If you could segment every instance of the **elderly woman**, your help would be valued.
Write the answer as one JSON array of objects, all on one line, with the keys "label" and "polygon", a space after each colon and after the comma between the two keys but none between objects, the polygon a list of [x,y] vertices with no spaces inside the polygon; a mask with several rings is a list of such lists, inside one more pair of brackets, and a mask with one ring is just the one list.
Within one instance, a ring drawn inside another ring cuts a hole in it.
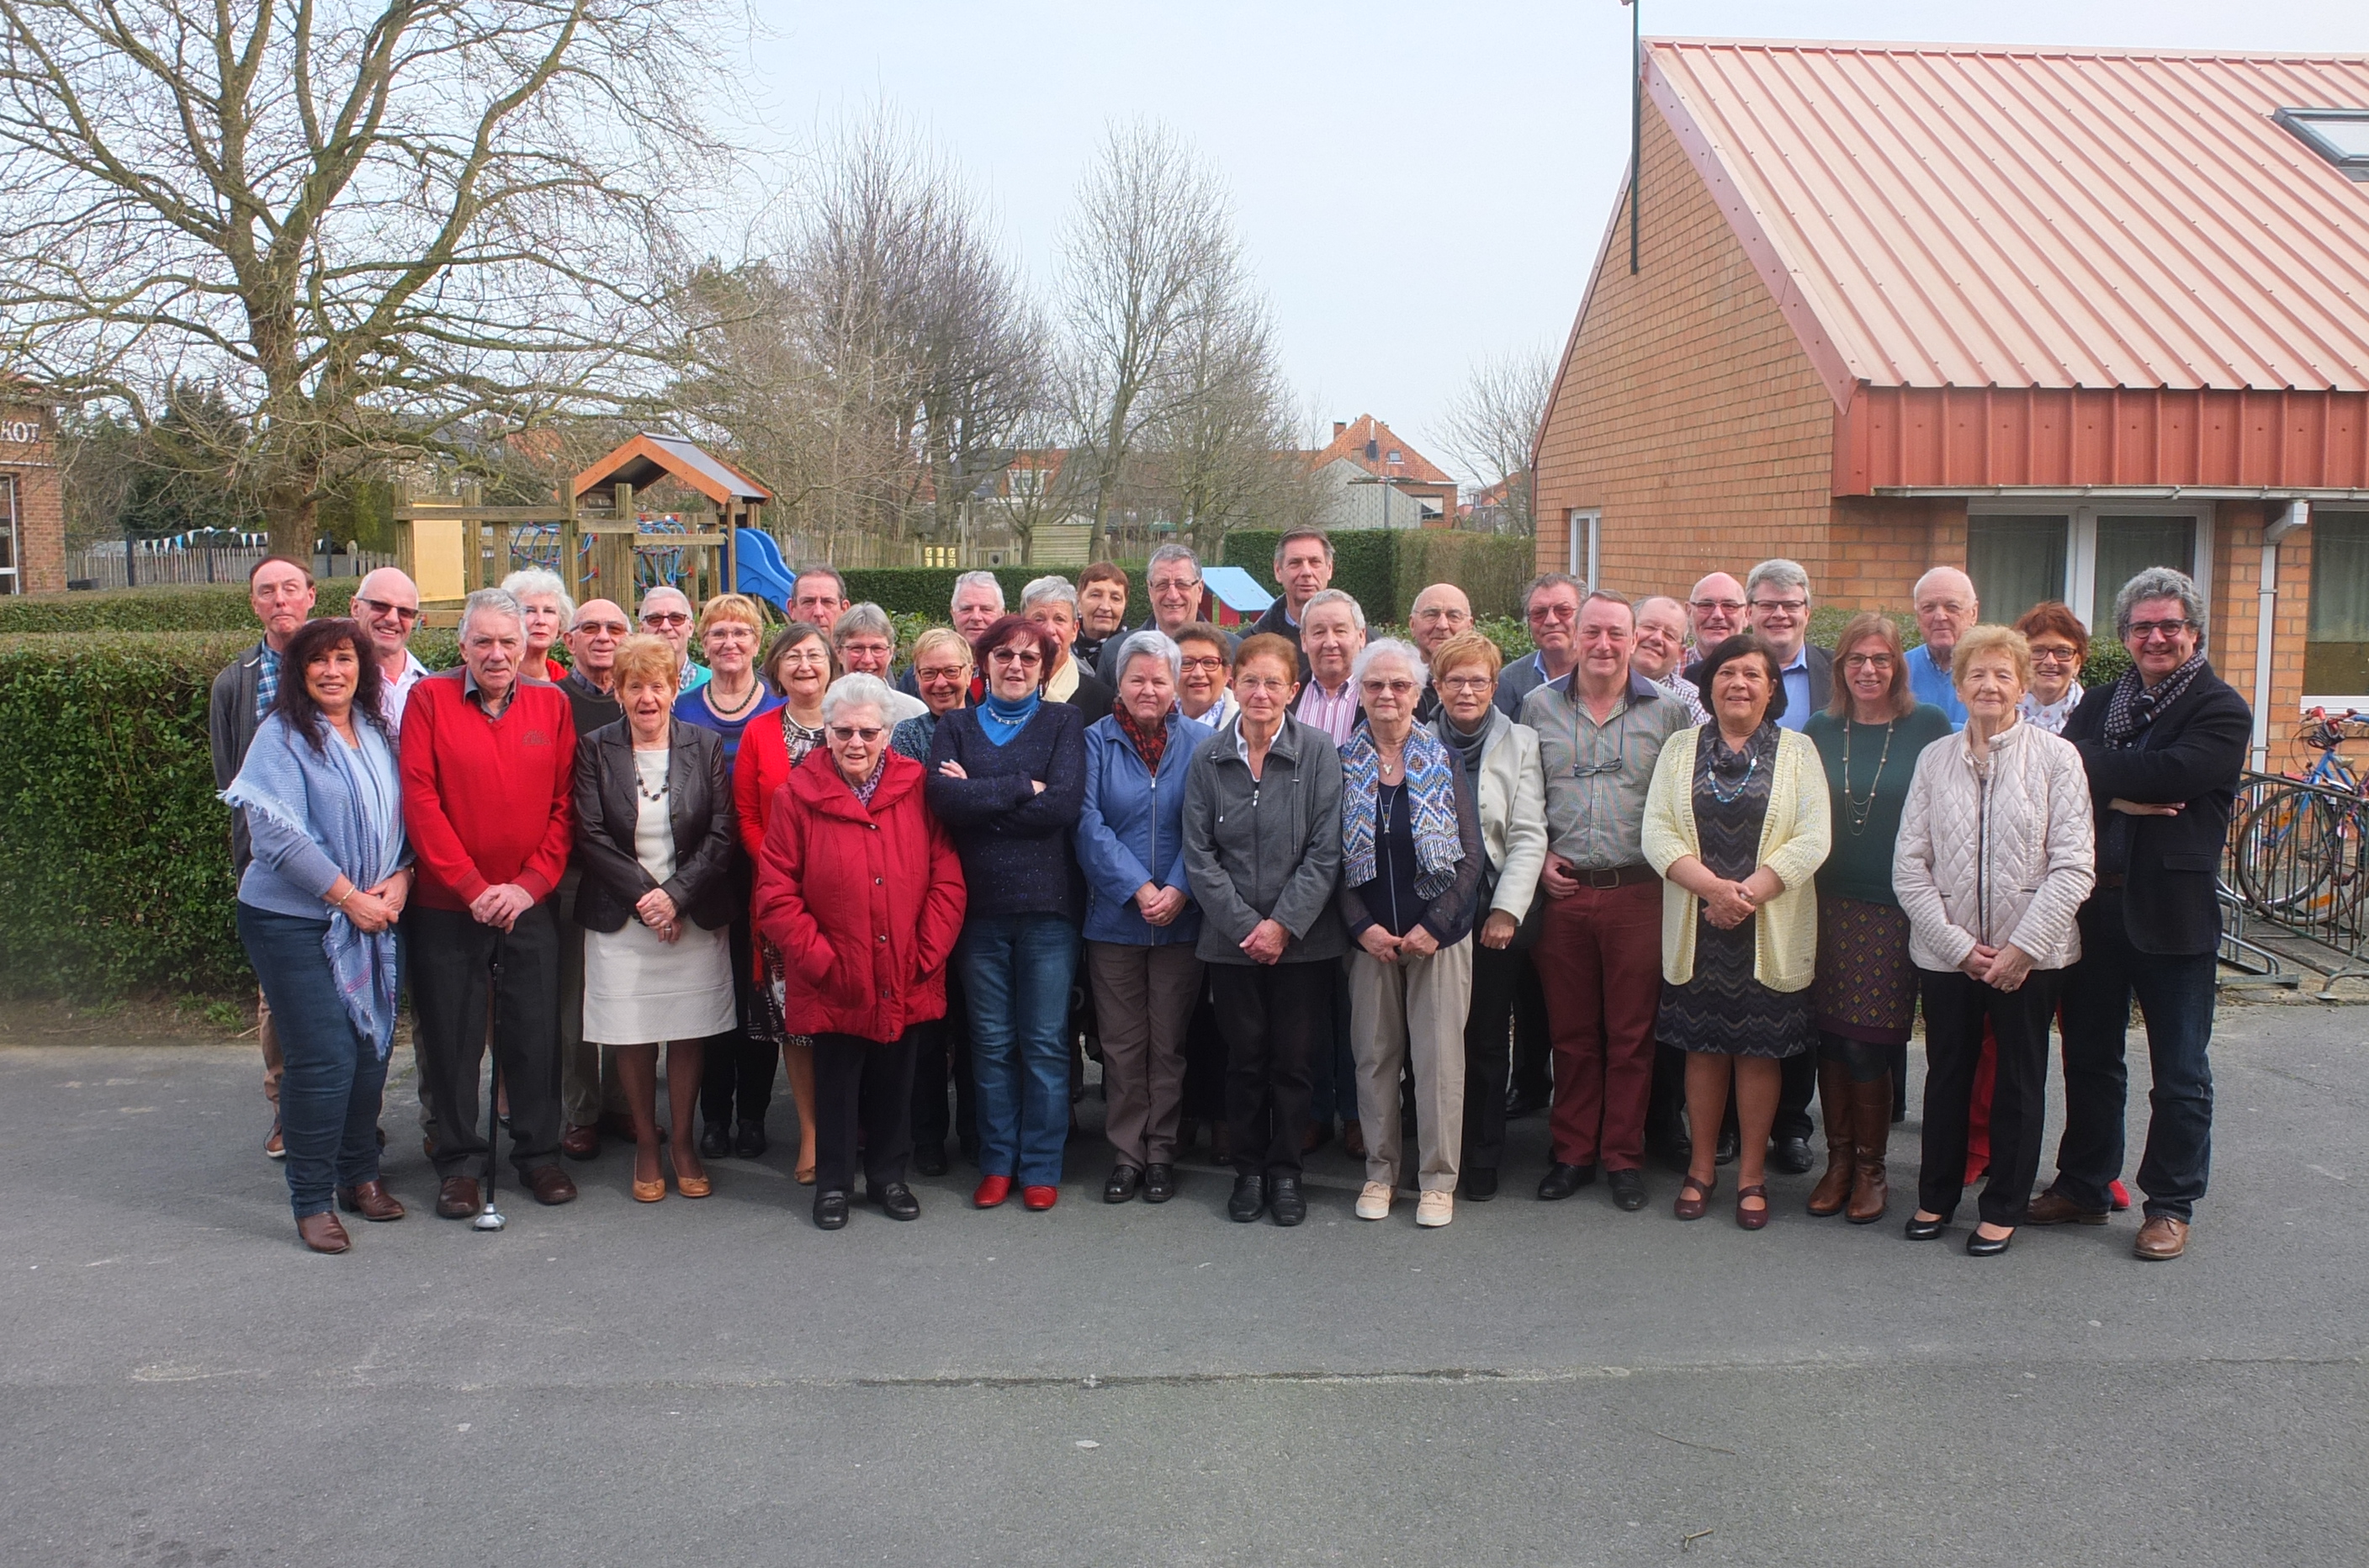
[{"label": "elderly woman", "polygon": [[316,1253],[341,1253],[351,1245],[335,1207],[377,1221],[400,1220],[406,1210],[380,1181],[377,1122],[397,1005],[397,921],[411,887],[395,750],[380,717],[381,670],[361,624],[343,618],[308,622],[293,634],[284,652],[277,694],[223,799],[246,814],[254,852],[237,887],[236,925],[275,1021],[285,1065],[279,1098],[286,1177],[300,1241]]},{"label": "elderly woman", "polygon": [[1070,847],[1085,789],[1082,724],[1077,708],[1045,698],[1042,681],[1059,645],[1036,623],[1007,613],[982,633],[974,648],[989,680],[983,704],[953,710],[940,718],[932,744],[927,805],[953,833],[971,895],[956,955],[971,1036],[982,1176],[972,1199],[979,1208],[1000,1206],[1018,1182],[1025,1207],[1041,1212],[1056,1204],[1069,1121],[1068,1005],[1080,943]]},{"label": "elderly woman", "polygon": [[709,1196],[711,1182],[692,1146],[693,1107],[701,1093],[704,1040],[735,1033],[738,1021],[729,928],[745,912],[746,887],[733,872],[739,851],[729,773],[719,736],[678,716],[676,658],[664,639],[641,635],[625,640],[613,669],[624,718],[579,738],[574,792],[578,819],[574,859],[582,875],[573,914],[587,933],[583,1026],[586,1040],[613,1048],[637,1146],[632,1196],[639,1202],[657,1202],[666,1195],[655,1114],[658,1047],[665,1043],[676,1189],[687,1199]]},{"label": "elderly woman", "polygon": [[[868,673],[887,683],[891,681],[897,639],[894,623],[878,603],[862,601],[851,605],[831,627],[831,636],[840,667],[846,673]],[[925,704],[918,698],[892,687],[885,715],[892,728],[925,712]]]},{"label": "elderly woman", "polygon": [[1200,931],[1182,853],[1183,784],[1194,755],[1212,735],[1175,712],[1176,645],[1155,629],[1132,634],[1117,651],[1117,707],[1084,732],[1086,782],[1078,830],[1078,853],[1088,888],[1083,952],[1100,1017],[1107,1137],[1116,1161],[1104,1190],[1105,1202],[1165,1202],[1175,1191],[1173,1157],[1182,1104],[1185,1035],[1202,984],[1205,967],[1193,947]]},{"label": "elderly woman", "polygon": [[1183,715],[1214,733],[1233,722],[1240,707],[1229,685],[1233,647],[1226,633],[1206,623],[1189,623],[1173,635],[1179,650],[1178,706]]},{"label": "elderly woman", "polygon": [[[744,851],[753,864],[763,841],[767,818],[778,792],[796,766],[823,743],[822,699],[837,672],[825,634],[810,623],[785,625],[768,647],[759,671],[784,701],[749,723],[734,764],[736,810]],[[757,1123],[761,1152],[762,1118],[771,1095],[772,1054],[778,1050],[800,1115],[800,1143],[794,1171],[801,1185],[815,1181],[814,1064],[810,1039],[784,1027],[779,1005],[781,956],[759,933],[750,968],[758,990],[759,1013],[750,1034],[759,1046],[746,1070],[722,1081],[713,1072],[702,1089],[708,1139],[728,1136],[736,1093],[741,1119]]]},{"label": "elderly woman", "polygon": [[1388,637],[1368,645],[1356,660],[1351,679],[1367,715],[1341,750],[1343,851],[1337,907],[1354,944],[1347,967],[1358,1113],[1366,1141],[1366,1181],[1355,1208],[1362,1220],[1388,1218],[1399,1175],[1402,1070],[1412,1058],[1419,1146],[1417,1225],[1430,1229],[1451,1222],[1465,1106],[1462,1035],[1471,999],[1472,929],[1483,864],[1476,795],[1460,762],[1433,731],[1414,722],[1426,668],[1413,645]]},{"label": "elderly woman", "polygon": [[2079,679],[2090,645],[2088,631],[2067,605],[2052,600],[2036,605],[2016,621],[2013,629],[2025,637],[2031,657],[2031,681],[2018,707],[2021,719],[2052,735],[2061,735],[2070,715],[2083,700],[2084,689]]},{"label": "elderly woman", "polygon": [[1503,1152],[1509,1070],[1509,1025],[1520,973],[1528,962],[1516,939],[1534,904],[1549,843],[1539,738],[1532,729],[1507,717],[1494,704],[1502,657],[1494,641],[1471,631],[1452,637],[1433,651],[1431,681],[1440,704],[1432,727],[1463,773],[1477,799],[1482,855],[1470,1007],[1464,1025],[1464,1109],[1458,1193],[1483,1202],[1495,1195]]},{"label": "elderly woman", "polygon": [[521,605],[526,647],[521,672],[529,678],[558,682],[567,671],[549,655],[574,620],[576,605],[557,574],[543,568],[526,568],[511,572],[499,586]]},{"label": "elderly woman", "polygon": [[921,1209],[906,1181],[913,1028],[943,1014],[946,965],[963,924],[966,885],[945,829],[923,807],[924,768],[887,748],[887,685],[873,675],[852,674],[833,681],[823,702],[829,749],[806,758],[780,794],[759,856],[756,914],[766,941],[784,956],[782,1009],[787,1028],[813,1038],[817,1086],[812,1116],[818,1133],[814,1222],[824,1230],[845,1227],[860,1146],[868,1197],[894,1220],[914,1220]]},{"label": "elderly woman", "polygon": [[1196,950],[1210,968],[1216,1012],[1227,1047],[1227,1137],[1238,1174],[1227,1207],[1230,1219],[1247,1224],[1269,1210],[1277,1225],[1297,1226],[1307,1217],[1301,1185],[1302,1134],[1310,1111],[1311,1053],[1331,1042],[1332,973],[1348,946],[1333,898],[1341,861],[1342,766],[1337,750],[1289,714],[1298,681],[1298,651],[1287,637],[1261,633],[1245,638],[1235,652],[1233,680],[1240,715],[1196,753],[1187,775],[1184,828],[1188,881],[1204,921]]},{"label": "elderly woman", "polygon": [[1779,726],[1787,698],[1777,657],[1757,633],[1724,639],[1701,661],[1700,685],[1712,721],[1670,737],[1659,755],[1646,804],[1641,841],[1648,862],[1665,877],[1663,992],[1657,1024],[1658,1038],[1687,1052],[1687,1100],[1693,1134],[1688,1173],[1673,1209],[1683,1221],[1702,1218],[1715,1185],[1715,1139],[1733,1083],[1742,1133],[1735,1219],[1744,1230],[1763,1230],[1769,1219],[1764,1164],[1780,1087],[1780,1062],[1815,1047],[1809,993],[1816,954],[1815,873],[1829,853],[1831,827],[1824,770],[1808,738]]},{"label": "elderly woman", "polygon": [[1921,754],[1905,803],[1892,876],[1911,927],[1911,953],[1920,973],[1928,1058],[1918,1207],[1906,1228],[1909,1240],[1935,1240],[1945,1231],[1963,1190],[1970,1093],[1986,1020],[1997,1037],[1997,1070],[1990,1127],[1990,1173],[1979,1201],[1980,1221],[1967,1240],[1969,1256],[2004,1253],[2024,1217],[2042,1153],[2049,1030],[2066,968],[2079,957],[2078,910],[2094,885],[2095,847],[2088,776],[2076,747],[2019,716],[2032,669],[2023,635],[1997,625],[1977,625],[1961,637],[1952,652],[1951,679],[1968,715],[1965,729]]},{"label": "elderly woman", "polygon": [[[945,1139],[953,1129],[967,1155],[975,1155],[978,1148],[974,1084],[959,979],[950,967],[947,979],[946,1016],[916,1031],[911,1127],[914,1169],[926,1177],[943,1176],[949,1168]],[[890,744],[893,750],[926,766],[939,718],[967,703],[974,672],[974,654],[968,642],[955,629],[935,626],[921,633],[914,644],[910,672],[925,711],[894,725]],[[948,1078],[954,1082],[955,1112],[950,1125],[947,1103]]]},{"label": "elderly woman", "polygon": [[1894,1095],[1894,1056],[1907,1041],[1915,1015],[1917,978],[1909,951],[1909,926],[1892,887],[1892,867],[1902,807],[1919,756],[1952,728],[1941,709],[1915,700],[1897,624],[1889,616],[1865,612],[1850,620],[1836,647],[1834,691],[1827,709],[1811,716],[1803,729],[1822,760],[1831,808],[1831,852],[1818,872],[1818,956],[1811,1004],[1818,1031],[1819,1092],[1828,1146],[1828,1167],[1808,1199],[1809,1213],[1823,1217],[1845,1211],[1852,1223],[1872,1223],[1884,1215],[1888,1202],[1886,1162]]},{"label": "elderly woman", "polygon": [[763,612],[755,600],[738,593],[716,595],[701,610],[696,633],[711,679],[694,690],[682,692],[676,702],[674,717],[715,733],[720,738],[728,772],[735,762],[741,739],[752,721],[780,706],[784,701],[760,676],[755,663],[764,632]]}]

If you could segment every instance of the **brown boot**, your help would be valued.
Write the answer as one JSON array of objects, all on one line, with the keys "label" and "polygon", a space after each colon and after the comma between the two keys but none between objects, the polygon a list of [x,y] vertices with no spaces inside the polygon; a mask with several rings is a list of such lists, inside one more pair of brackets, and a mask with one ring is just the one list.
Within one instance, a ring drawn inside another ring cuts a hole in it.
[{"label": "brown boot", "polygon": [[1808,1213],[1817,1217],[1828,1217],[1842,1212],[1853,1188],[1854,1113],[1848,1070],[1839,1060],[1820,1059],[1818,1074],[1818,1091],[1827,1145],[1827,1163],[1825,1172],[1808,1199]]},{"label": "brown boot", "polygon": [[1872,1082],[1851,1084],[1856,1149],[1856,1170],[1846,1217],[1853,1224],[1871,1224],[1883,1218],[1888,1207],[1886,1160],[1894,1087],[1888,1072]]}]

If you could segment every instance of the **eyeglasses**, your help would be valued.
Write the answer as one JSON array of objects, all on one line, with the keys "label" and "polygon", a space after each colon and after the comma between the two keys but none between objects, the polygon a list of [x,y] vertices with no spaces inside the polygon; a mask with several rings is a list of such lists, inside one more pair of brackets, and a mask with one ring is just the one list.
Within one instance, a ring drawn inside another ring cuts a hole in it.
[{"label": "eyeglasses", "polygon": [[687,612],[645,612],[640,619],[646,628],[670,627],[680,627],[688,625],[692,618]]},{"label": "eyeglasses", "polygon": [[1245,675],[1236,677],[1235,685],[1240,692],[1265,694],[1288,692],[1295,682],[1282,678]]},{"label": "eyeglasses", "polygon": [[1532,622],[1559,621],[1569,621],[1576,619],[1577,607],[1558,603],[1551,604],[1533,606],[1527,612],[1527,618]]},{"label": "eyeglasses", "polygon": [[1802,613],[1807,607],[1809,601],[1805,599],[1752,601],[1752,608],[1766,612],[1780,612],[1790,615]]},{"label": "eyeglasses", "polygon": [[573,628],[577,635],[605,635],[613,637],[622,637],[630,634],[631,627],[623,622],[602,621],[579,623]]},{"label": "eyeglasses", "polygon": [[1689,601],[1693,609],[1706,612],[1720,611],[1733,614],[1745,609],[1745,605],[1743,601],[1703,599]]},{"label": "eyeglasses", "polygon": [[1226,661],[1223,658],[1215,656],[1195,657],[1187,656],[1180,659],[1180,670],[1209,673],[1222,672],[1226,667]]},{"label": "eyeglasses", "polygon": [[914,672],[916,681],[958,681],[967,675],[968,666],[945,665],[930,667],[917,667]]},{"label": "eyeglasses", "polygon": [[396,605],[389,602],[357,595],[352,601],[372,616],[394,615],[405,625],[412,625],[419,620],[421,612],[417,608]]},{"label": "eyeglasses", "polygon": [[2157,636],[2175,638],[2183,631],[2192,628],[2195,624],[2186,618],[2170,620],[2134,622],[2129,624],[2127,635],[2142,641],[2146,641]]},{"label": "eyeglasses", "polygon": [[884,732],[883,727],[865,727],[830,726],[829,732],[834,741],[841,745],[858,741],[867,745],[877,740]]},{"label": "eyeglasses", "polygon": [[1459,623],[1471,619],[1468,612],[1449,607],[1432,607],[1416,612],[1413,618],[1418,621],[1447,621],[1452,623]]},{"label": "eyeglasses", "polygon": [[1042,655],[1035,649],[1020,648],[1007,646],[991,650],[988,658],[994,663],[1026,667],[1042,663]]},{"label": "eyeglasses", "polygon": [[1894,665],[1891,654],[1865,654],[1854,653],[1846,657],[1844,663],[1847,670],[1889,670]]},{"label": "eyeglasses", "polygon": [[1484,692],[1495,684],[1495,678],[1485,675],[1459,675],[1443,678],[1436,683],[1444,690],[1466,692]]},{"label": "eyeglasses", "polygon": [[1152,579],[1149,585],[1149,591],[1154,594],[1196,591],[1201,588],[1200,578]]},{"label": "eyeglasses", "polygon": [[777,664],[795,668],[808,668],[828,669],[830,655],[824,651],[800,648],[788,651],[780,656]]},{"label": "eyeglasses", "polygon": [[1402,698],[1413,692],[1417,688],[1417,683],[1410,679],[1401,678],[1394,680],[1368,679],[1362,682],[1363,691],[1369,695],[1390,695]]},{"label": "eyeglasses", "polygon": [[2071,664],[2078,661],[2081,655],[2072,647],[2055,647],[2034,646],[2030,649],[2030,657],[2034,664]]}]

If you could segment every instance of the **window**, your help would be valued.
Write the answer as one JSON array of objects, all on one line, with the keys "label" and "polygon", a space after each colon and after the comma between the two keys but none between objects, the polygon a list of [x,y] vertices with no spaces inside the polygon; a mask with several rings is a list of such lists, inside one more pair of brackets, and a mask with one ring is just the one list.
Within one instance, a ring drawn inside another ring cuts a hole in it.
[{"label": "window", "polygon": [[13,476],[0,475],[0,594],[14,594],[21,591],[21,582],[18,571],[18,539],[16,503],[16,483]]},{"label": "window", "polygon": [[2054,598],[2067,602],[2096,635],[2111,635],[2114,597],[2128,579],[2145,567],[2167,565],[2190,575],[2209,596],[2210,587],[2201,567],[2210,559],[2210,508],[2171,511],[2146,509],[2143,502],[2126,508],[2105,505],[2063,509],[2002,507],[1970,513],[1967,532],[1967,567],[1986,621],[2009,624],[2039,601]]},{"label": "window", "polygon": [[1592,589],[1599,586],[1600,547],[1600,511],[1593,509],[1575,509],[1568,514],[1567,571]]},{"label": "window", "polygon": [[2369,691],[2369,511],[2326,512],[2314,509],[2309,531],[2312,537],[2311,594],[2305,654],[2305,705],[2358,706]]},{"label": "window", "polygon": [[2274,120],[2352,180],[2369,182],[2369,109],[2282,109],[2275,113]]},{"label": "window", "polygon": [[1969,517],[1966,566],[1980,601],[1994,616],[2009,623],[2035,603],[2065,597],[2071,517],[2066,514],[2022,517]]}]

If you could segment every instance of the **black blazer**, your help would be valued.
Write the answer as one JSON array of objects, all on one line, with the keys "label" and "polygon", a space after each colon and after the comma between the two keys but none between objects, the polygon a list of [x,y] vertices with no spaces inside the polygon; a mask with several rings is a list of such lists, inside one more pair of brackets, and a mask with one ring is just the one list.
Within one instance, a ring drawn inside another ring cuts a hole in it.
[{"label": "black blazer", "polygon": [[[1831,699],[1833,653],[1829,650],[1814,643],[1806,645],[1806,663],[1810,692],[1810,713],[1825,712]],[[1701,676],[1704,660],[1700,658],[1685,667],[1682,677],[1697,687],[1707,710],[1710,705],[1710,692],[1701,690]],[[1787,716],[1806,718],[1807,715],[1795,715],[1789,707]]]},{"label": "black blazer", "polygon": [[1081,665],[1078,684],[1067,701],[1068,704],[1078,709],[1083,725],[1090,726],[1109,714],[1116,704],[1116,695],[1114,689]]},{"label": "black blazer", "polygon": [[1269,607],[1249,629],[1245,635],[1275,635],[1284,636],[1292,642],[1299,654],[1299,681],[1304,685],[1312,676],[1312,667],[1306,652],[1300,627],[1288,618],[1285,598],[1278,595]]},{"label": "black blazer", "polygon": [[[2234,799],[2251,738],[2251,710],[2241,696],[2206,667],[2169,711],[2144,730],[2136,747],[2110,750],[2100,738],[2112,689],[2094,690],[2069,715],[2062,735],[2082,756],[2095,805],[2100,877],[2121,861],[2126,880],[2122,901],[2127,936],[2136,951],[2165,956],[2197,956],[2215,951],[2221,933],[2216,881]],[[2134,817],[2109,808],[2116,796],[2143,804],[2181,804],[2183,810],[2172,817]]]},{"label": "black blazer", "polygon": [[[614,933],[635,916],[635,905],[658,884],[640,864],[634,847],[639,807],[638,782],[627,724],[620,720],[580,738],[574,792],[578,818],[573,859],[583,874],[574,908],[577,922],[589,930]],[[672,720],[669,770],[670,812],[677,858],[674,876],[664,885],[681,916],[705,931],[725,927],[738,911],[733,891],[732,861],[738,846],[736,810],[721,738],[711,729]]]}]

